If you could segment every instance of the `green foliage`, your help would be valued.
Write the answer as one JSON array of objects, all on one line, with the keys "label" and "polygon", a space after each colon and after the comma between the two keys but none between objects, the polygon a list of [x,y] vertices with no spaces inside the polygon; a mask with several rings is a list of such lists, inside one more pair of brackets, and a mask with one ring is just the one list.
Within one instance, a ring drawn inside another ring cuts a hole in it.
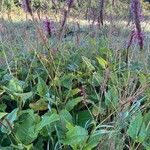
[{"label": "green foliage", "polygon": [[[75,150],[81,149],[84,150],[91,150],[95,148],[100,144],[107,149],[109,149],[108,145],[102,141],[113,139],[112,140],[113,144],[120,149],[124,143],[118,142],[120,137],[122,142],[128,139],[128,145],[135,148],[138,143],[143,148],[149,149],[149,134],[150,130],[149,121],[149,112],[140,111],[141,106],[147,109],[146,104],[149,104],[148,89],[146,88],[142,95],[137,96],[132,105],[131,101],[128,106],[128,101],[132,98],[132,94],[137,93],[135,86],[137,82],[129,83],[133,77],[138,77],[139,84],[144,88],[147,84],[149,80],[149,75],[139,72],[135,72],[120,68],[114,62],[113,54],[108,56],[112,59],[104,57],[108,51],[105,49],[98,56],[90,58],[88,56],[76,55],[76,59],[79,59],[78,69],[68,70],[68,61],[63,62],[59,67],[59,71],[62,73],[57,74],[51,79],[39,63],[38,58],[33,60],[40,66],[42,71],[37,74],[39,68],[32,66],[32,74],[28,74],[32,77],[24,78],[19,78],[11,76],[5,71],[1,72],[1,84],[0,88],[1,100],[0,107],[4,106],[0,113],[0,119],[2,124],[0,127],[1,131],[0,134],[3,138],[0,142],[2,149],[8,148],[25,149],[38,149],[43,150],[45,141],[54,149],[62,147],[63,149],[68,148]],[[128,93],[134,92],[131,94],[124,93],[128,86]],[[59,54],[56,56],[55,61],[60,58]],[[8,102],[14,103],[10,108]],[[122,133],[122,129],[126,132],[126,136]],[[24,66],[24,69],[28,70],[28,66]],[[65,58],[69,60],[70,56]],[[135,88],[133,92],[133,86]],[[6,140],[9,142],[6,144]]]},{"label": "green foliage", "polygon": [[141,142],[140,143],[144,141],[146,137],[147,132],[145,124],[143,120],[143,118],[141,112],[138,112],[131,122],[129,126],[129,128],[127,132],[129,136],[137,142]]},{"label": "green foliage", "polygon": [[73,147],[72,148],[76,150],[78,147],[82,147],[86,141],[88,137],[88,131],[83,128],[79,126],[76,126],[74,127],[70,125],[67,126],[68,130],[66,134],[66,138],[63,140],[63,144],[65,145],[69,145]]},{"label": "green foliage", "polygon": [[[18,28],[23,31],[23,35],[17,33],[11,36],[14,37],[7,43],[3,38],[0,47],[6,56],[6,66],[0,68],[0,150],[42,150],[46,149],[59,150],[89,150],[102,149],[107,150],[112,149],[121,150],[125,149],[138,150],[150,150],[150,114],[149,110],[150,104],[150,96],[149,92],[150,74],[148,68],[143,64],[143,60],[138,59],[138,62],[132,58],[130,63],[127,67],[124,54],[125,50],[115,51],[107,36],[107,26],[101,28],[101,31],[97,30],[95,38],[90,35],[96,31],[84,27],[81,33],[69,36],[60,40],[52,37],[48,39],[44,36],[46,44],[39,40],[39,30],[35,29],[38,25],[38,21],[34,20],[36,24],[34,29],[32,23],[28,24],[15,25],[14,29],[17,32]],[[73,12],[79,6],[78,10],[87,8],[89,4],[91,8],[96,9],[99,1],[91,1],[90,5],[87,0],[79,1],[73,7]],[[7,57],[7,52],[10,48],[13,52],[13,57],[10,61]],[[31,3],[38,8],[41,6],[41,0],[36,0]],[[62,7],[66,8],[66,1],[56,1],[60,4],[55,7]],[[121,3],[127,3],[130,1],[119,1],[116,7]],[[32,29],[31,37],[24,37],[30,33]],[[55,46],[58,51],[52,51]],[[81,35],[81,39],[77,40]],[[9,6],[9,0],[7,5]]]},{"label": "green foliage", "polygon": [[65,105],[65,109],[69,111],[71,111],[77,104],[81,102],[83,98],[81,97],[76,98],[71,100],[68,100],[67,104]]}]

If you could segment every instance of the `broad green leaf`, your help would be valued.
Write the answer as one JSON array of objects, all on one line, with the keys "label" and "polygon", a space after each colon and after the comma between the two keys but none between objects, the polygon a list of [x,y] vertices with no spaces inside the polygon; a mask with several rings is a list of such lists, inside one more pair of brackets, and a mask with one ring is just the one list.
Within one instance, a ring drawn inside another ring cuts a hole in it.
[{"label": "broad green leaf", "polygon": [[13,96],[12,96],[14,100],[19,100],[23,102],[24,105],[26,101],[26,100],[32,97],[33,93],[31,92],[27,92],[29,93],[13,93]]},{"label": "broad green leaf", "polygon": [[[11,87],[10,83],[8,87],[3,86],[3,88],[11,97],[11,99],[18,101],[22,101],[23,103],[24,104],[28,98],[29,100],[30,96],[31,98],[33,94],[32,92],[23,93],[23,88],[21,91],[20,87],[21,88],[19,85],[15,85],[17,86],[13,88],[13,86]],[[16,83],[15,81],[14,84]]]},{"label": "broad green leaf", "polygon": [[7,115],[7,113],[1,112],[0,113],[0,120]]},{"label": "broad green leaf", "polygon": [[[14,126],[14,121],[17,120],[17,116],[19,109],[17,108],[15,109],[10,113],[9,114],[8,113],[6,117],[4,121],[3,119],[3,123],[5,126],[6,127],[2,126],[1,130],[3,133],[7,133],[11,131],[10,127],[10,125],[12,129]],[[9,125],[8,123],[9,121]]]},{"label": "broad green leaf", "polygon": [[91,150],[99,144],[99,143],[105,135],[108,135],[114,131],[102,130],[98,130],[93,133],[92,134],[88,140],[86,145],[84,146],[83,150]]},{"label": "broad green leaf", "polygon": [[82,126],[83,128],[87,122],[92,121],[92,117],[89,111],[87,110],[82,110],[84,111],[79,111],[79,113],[77,115],[77,119],[78,125]]},{"label": "broad green leaf", "polygon": [[55,129],[54,125],[57,127],[57,133],[58,133],[60,138],[63,138],[65,134],[67,131],[68,124],[70,124],[71,127],[73,123],[73,119],[71,115],[67,110],[63,109],[63,110],[59,112],[60,120],[56,122],[58,123],[56,123],[53,125],[51,125],[51,129],[53,127],[55,130],[56,128]]},{"label": "broad green leaf", "polygon": [[49,109],[48,108],[48,103],[46,103],[45,99],[41,99],[39,100],[34,103],[30,103],[29,106],[30,108],[36,111],[41,111]]},{"label": "broad green leaf", "polygon": [[67,122],[72,123],[73,121],[73,119],[71,115],[67,110],[63,109],[64,110],[60,111],[59,115],[60,114],[61,123],[63,121],[65,123],[69,123]]},{"label": "broad green leaf", "polygon": [[39,121],[38,116],[35,114],[34,114],[33,110],[25,110],[27,111],[23,111],[22,114],[20,114],[18,122],[15,124],[14,129],[16,137],[20,140],[23,144],[28,145],[34,141],[37,137],[38,136],[38,132],[36,130],[36,125]]},{"label": "broad green leaf", "polygon": [[44,80],[40,77],[38,77],[37,91],[40,96],[45,96],[48,92],[48,88]]},{"label": "broad green leaf", "polygon": [[131,122],[129,126],[129,128],[127,132],[130,137],[134,140],[138,142],[143,142],[147,135],[146,130],[145,123],[143,121],[143,117],[141,113],[142,112],[138,112],[135,117],[131,120]]},{"label": "broad green leaf", "polygon": [[81,97],[77,97],[77,98],[70,100],[69,99],[65,107],[66,110],[71,111],[77,104],[81,102],[83,98]]},{"label": "broad green leaf", "polygon": [[22,83],[17,79],[16,78],[12,78],[9,82],[8,86],[7,86],[9,89],[10,90],[13,92],[20,93],[24,92],[23,91],[22,87]]},{"label": "broad green leaf", "polygon": [[68,95],[66,96],[68,97],[72,97],[77,94],[81,91],[79,88],[74,89],[70,90]]},{"label": "broad green leaf", "polygon": [[101,57],[97,57],[97,59],[99,63],[103,69],[106,69],[107,65],[108,67],[108,62]]},{"label": "broad green leaf", "polygon": [[88,58],[83,56],[82,58],[83,62],[87,65],[87,68],[91,71],[95,70],[95,68],[91,63],[90,59],[88,59]]},{"label": "broad green leaf", "polygon": [[96,72],[94,72],[93,75],[92,81],[92,85],[97,86],[98,86],[102,83],[103,79],[103,78],[100,73]]},{"label": "broad green leaf", "polygon": [[46,114],[47,115],[42,116],[42,120],[40,122],[37,127],[37,130],[40,130],[44,127],[51,124],[52,123],[58,121],[60,118],[58,114],[51,114],[50,116]]},{"label": "broad green leaf", "polygon": [[68,89],[71,89],[72,85],[72,81],[74,78],[74,76],[71,72],[70,74],[66,74],[60,78],[60,85]]},{"label": "broad green leaf", "polygon": [[77,146],[78,145],[83,145],[86,141],[88,137],[88,131],[85,129],[79,126],[74,126],[76,127],[73,127],[70,129],[69,130],[66,134],[66,138],[63,140],[63,144],[72,146],[73,147]]}]

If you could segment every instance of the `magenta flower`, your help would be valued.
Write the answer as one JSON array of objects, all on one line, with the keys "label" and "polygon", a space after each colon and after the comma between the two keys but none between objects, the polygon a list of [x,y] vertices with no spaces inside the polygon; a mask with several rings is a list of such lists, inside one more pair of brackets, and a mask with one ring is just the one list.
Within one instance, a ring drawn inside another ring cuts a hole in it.
[{"label": "magenta flower", "polygon": [[32,15],[31,2],[31,0],[22,0],[21,5],[25,12],[28,13]]},{"label": "magenta flower", "polygon": [[55,30],[54,22],[49,20],[47,17],[43,22],[43,29],[50,38],[53,32],[54,34]]}]

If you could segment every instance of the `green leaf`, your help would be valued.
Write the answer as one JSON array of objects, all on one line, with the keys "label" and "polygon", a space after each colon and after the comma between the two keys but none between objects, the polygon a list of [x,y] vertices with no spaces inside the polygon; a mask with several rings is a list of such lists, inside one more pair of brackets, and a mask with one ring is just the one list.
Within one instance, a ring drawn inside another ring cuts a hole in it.
[{"label": "green leaf", "polygon": [[127,132],[130,137],[137,142],[143,142],[147,135],[146,126],[145,128],[145,123],[143,121],[143,117],[141,113],[142,112],[138,112],[135,117],[131,120],[131,122],[129,126],[129,128]]},{"label": "green leaf", "polygon": [[88,59],[88,58],[83,56],[82,58],[83,62],[87,65],[87,68],[91,71],[95,70],[95,68],[91,63],[90,59]]},{"label": "green leaf", "polygon": [[0,113],[0,120],[7,115],[7,113],[1,112]]},{"label": "green leaf", "polygon": [[46,114],[47,115],[42,116],[42,120],[40,122],[37,127],[37,130],[40,130],[44,127],[51,124],[52,123],[58,121],[60,119],[59,115],[54,113],[55,114],[51,114],[50,116]]},{"label": "green leaf", "polygon": [[36,111],[41,111],[49,109],[48,108],[48,103],[46,103],[46,100],[42,98],[37,101],[33,103],[30,103],[29,106],[30,108]]},{"label": "green leaf", "polygon": [[77,94],[81,91],[79,88],[74,89],[70,90],[68,95],[66,96],[68,97],[72,97]]},{"label": "green leaf", "polygon": [[93,133],[92,134],[88,140],[87,144],[84,146],[83,150],[91,150],[99,144],[99,143],[105,135],[108,135],[114,131],[102,130],[98,130]]},{"label": "green leaf", "polygon": [[15,150],[13,148],[9,146],[7,147],[1,147],[0,145],[0,150]]},{"label": "green leaf", "polygon": [[61,123],[63,121],[65,123],[72,123],[73,121],[73,119],[71,115],[67,110],[63,109],[64,110],[60,111],[59,115],[60,114]]},{"label": "green leaf", "polygon": [[108,67],[108,62],[101,57],[97,57],[98,62],[104,70],[105,68],[106,70],[107,65]]},{"label": "green leaf", "polygon": [[48,88],[44,80],[40,77],[38,77],[38,80],[37,91],[40,96],[45,96],[48,92]]},{"label": "green leaf", "polygon": [[35,144],[33,148],[33,150],[43,150],[44,148],[44,139],[41,137],[39,137]]},{"label": "green leaf", "polygon": [[11,131],[10,127],[13,128],[14,126],[14,121],[17,120],[17,116],[19,109],[17,108],[15,109],[10,113],[6,115],[8,116],[6,116],[5,120],[3,120],[3,125],[6,125],[4,126],[6,127],[2,126],[1,130],[3,133],[7,133]]},{"label": "green leaf", "polygon": [[81,97],[77,97],[77,98],[70,100],[69,99],[65,107],[66,110],[71,111],[77,104],[81,102],[83,98]]},{"label": "green leaf", "polygon": [[66,74],[60,78],[60,82],[61,86],[62,86],[68,89],[71,89],[72,85],[72,80],[74,79],[74,75],[71,73],[67,74]]},{"label": "green leaf", "polygon": [[[150,143],[150,138],[149,134],[150,136],[150,112],[149,112],[145,114],[144,117],[144,122],[146,127],[147,133],[147,135],[146,140],[148,144],[149,142]],[[149,148],[150,146],[150,144],[149,144]]]},{"label": "green leaf", "polygon": [[12,78],[9,82],[8,86],[7,86],[9,90],[13,91],[11,92],[22,93],[23,92],[22,85],[22,84],[18,79],[14,78]]},{"label": "green leaf", "polygon": [[85,129],[79,126],[75,126],[75,127],[70,128],[68,132],[66,133],[66,137],[63,141],[63,144],[72,146],[73,147],[77,146],[78,145],[83,145],[86,141],[88,137],[88,131]]},{"label": "green leaf", "polygon": [[103,76],[102,78],[101,73],[95,72],[94,71],[92,81],[92,85],[97,86],[98,86],[102,83],[103,79]]},{"label": "green leaf", "polygon": [[26,101],[26,100],[32,97],[33,93],[31,92],[27,92],[29,93],[13,93],[13,99],[15,100],[19,100],[23,102],[24,105]]},{"label": "green leaf", "polygon": [[[67,127],[69,127],[66,125],[70,124],[71,127],[73,123],[73,119],[71,115],[68,111],[63,109],[63,110],[59,112],[60,120],[56,122],[58,123],[55,123],[55,124],[57,128],[57,132],[59,136],[59,138],[63,138],[67,131]],[[52,126],[55,130],[56,129],[52,123],[51,128]]]},{"label": "green leaf", "polygon": [[21,112],[18,120],[14,127],[15,134],[16,136],[23,144],[28,145],[34,141],[37,137],[38,136],[38,132],[36,130],[36,125],[39,121],[39,119],[38,115],[34,114],[33,110],[25,110],[27,111],[23,111]]},{"label": "green leaf", "polygon": [[83,128],[85,125],[88,121],[92,121],[92,117],[89,111],[87,110],[82,110],[84,111],[80,111],[77,115],[78,121],[78,125],[82,126]]},{"label": "green leaf", "polygon": [[3,103],[0,103],[0,112],[5,112],[5,111],[7,107],[7,105]]}]

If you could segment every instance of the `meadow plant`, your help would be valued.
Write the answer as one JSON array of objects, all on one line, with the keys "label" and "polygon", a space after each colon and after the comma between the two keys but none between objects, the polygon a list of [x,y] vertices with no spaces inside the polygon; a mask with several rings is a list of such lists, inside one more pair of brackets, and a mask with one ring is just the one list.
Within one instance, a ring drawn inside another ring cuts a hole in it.
[{"label": "meadow plant", "polygon": [[31,16],[32,14],[31,1],[32,0],[22,0],[22,1],[21,5],[25,12],[30,14]]},{"label": "meadow plant", "polygon": [[73,6],[74,0],[67,0],[68,9],[69,9]]},{"label": "meadow plant", "polygon": [[[149,110],[150,102],[150,74],[147,66],[139,58],[142,54],[134,53],[138,57],[132,56],[130,66],[127,68],[124,60],[124,53],[118,43],[126,41],[126,36],[123,31],[119,30],[121,25],[117,20],[116,24],[107,25],[99,30],[95,26],[94,21],[99,19],[99,25],[103,26],[104,11],[107,12],[108,8],[105,8],[106,0],[89,0],[92,4],[81,8],[81,15],[79,20],[75,18],[79,8],[73,10],[73,14],[69,15],[75,2],[84,2],[81,0],[77,1],[73,0],[57,1],[53,0],[52,3],[59,2],[66,7],[63,11],[63,15],[58,16],[61,20],[59,28],[57,30],[57,19],[55,20],[54,11],[49,12],[44,16],[42,22],[38,21],[31,7],[31,0],[22,0],[22,6],[25,11],[32,18],[32,22],[27,22],[29,20],[14,22],[10,24],[5,20],[0,20],[4,22],[4,26],[0,24],[0,30],[2,34],[2,39],[0,35],[0,48],[3,52],[0,56],[4,56],[7,67],[0,67],[0,150],[13,149],[43,150],[47,149],[56,150],[93,150],[98,149],[115,150],[122,150],[126,149],[137,150],[148,150],[150,147],[150,138],[149,134],[150,128],[150,114]],[[141,4],[139,0],[132,0],[131,5],[133,24],[128,45],[128,50],[134,41],[139,43],[141,50],[143,47],[143,34],[141,26],[141,22],[143,21]],[[96,10],[93,15],[93,29],[87,23],[83,14],[85,12],[84,8],[87,7],[92,9],[93,5]],[[59,29],[61,41],[52,35]],[[116,30],[124,34],[123,36],[119,34],[115,35],[110,33]],[[67,22],[69,16],[73,20],[68,26]],[[119,2],[113,0],[111,4],[115,5]],[[111,19],[116,18],[112,10]],[[12,54],[15,55],[9,59],[7,57]],[[25,52],[26,48],[30,51]],[[40,0],[43,2],[49,0]],[[86,5],[88,1],[84,1]],[[115,30],[111,29],[115,26]]]},{"label": "meadow plant", "polygon": [[51,34],[55,32],[55,29],[54,22],[50,21],[47,17],[43,22],[43,31],[50,37],[53,35]]},{"label": "meadow plant", "polygon": [[105,0],[100,0],[100,2],[99,6],[100,4],[99,9],[99,17],[98,18],[99,28],[101,23],[102,27],[104,23],[103,24],[103,20],[104,16],[103,17],[104,13],[103,15],[104,11],[104,4]]},{"label": "meadow plant", "polygon": [[143,21],[142,8],[140,0],[131,0],[130,9],[131,9],[132,17],[133,28],[131,32],[130,39],[128,44],[127,49],[129,49],[133,41],[138,43],[140,47],[140,49],[143,49],[144,42],[144,38],[143,33],[141,26],[141,22]]},{"label": "meadow plant", "polygon": [[73,6],[74,0],[67,0],[68,9],[66,10],[64,10],[64,11],[61,23],[60,30],[60,39],[62,35],[62,33],[63,32],[67,19],[67,18],[69,14],[71,7]]}]

